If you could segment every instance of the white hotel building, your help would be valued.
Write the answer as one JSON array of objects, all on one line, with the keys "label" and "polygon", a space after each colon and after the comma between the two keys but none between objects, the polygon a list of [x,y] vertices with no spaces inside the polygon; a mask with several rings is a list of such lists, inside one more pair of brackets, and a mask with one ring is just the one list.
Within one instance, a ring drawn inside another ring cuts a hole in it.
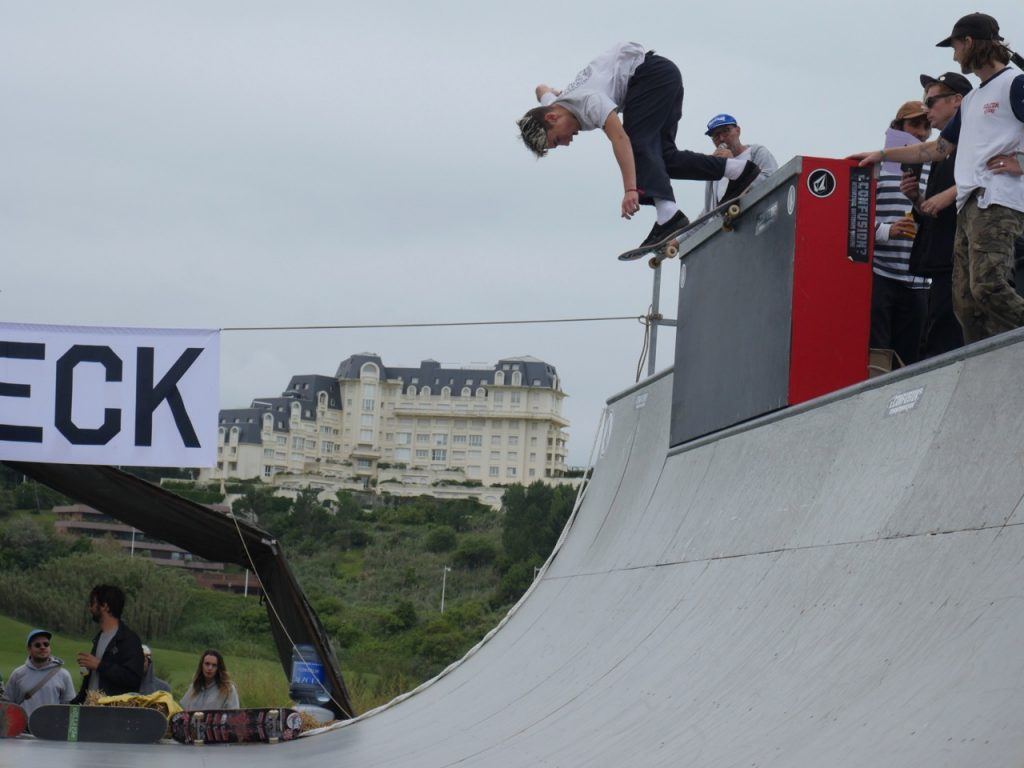
[{"label": "white hotel building", "polygon": [[295,476],[317,477],[342,487],[387,486],[456,484],[475,480],[484,486],[562,477],[565,466],[568,421],[561,415],[564,394],[555,367],[531,357],[507,358],[490,367],[444,368],[436,361],[424,360],[418,368],[387,367],[376,354],[359,354],[342,361],[334,377],[319,375],[293,376],[283,396],[254,399],[249,408],[221,410],[217,468],[201,471],[200,480],[258,477],[278,485]]}]

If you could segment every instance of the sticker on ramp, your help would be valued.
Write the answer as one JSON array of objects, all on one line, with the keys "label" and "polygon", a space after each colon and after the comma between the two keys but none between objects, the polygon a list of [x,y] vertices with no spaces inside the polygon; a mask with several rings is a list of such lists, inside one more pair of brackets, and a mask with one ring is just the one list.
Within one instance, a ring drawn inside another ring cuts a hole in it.
[{"label": "sticker on ramp", "polygon": [[634,405],[635,409],[639,409],[643,408],[646,404],[648,398],[649,392],[643,392],[636,396]]},{"label": "sticker on ramp", "polygon": [[819,168],[812,171],[807,177],[807,187],[809,192],[814,196],[818,198],[826,198],[832,195],[836,188],[837,184],[835,176],[828,170],[823,168]]},{"label": "sticker on ramp", "polygon": [[896,395],[890,399],[888,406],[888,416],[892,416],[912,409],[917,405],[924,390],[923,387]]}]

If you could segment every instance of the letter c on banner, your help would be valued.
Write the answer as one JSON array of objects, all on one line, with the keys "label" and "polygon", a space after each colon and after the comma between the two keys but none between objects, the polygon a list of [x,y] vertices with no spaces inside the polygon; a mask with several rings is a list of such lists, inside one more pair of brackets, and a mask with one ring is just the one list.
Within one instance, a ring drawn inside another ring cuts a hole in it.
[{"label": "letter c on banner", "polygon": [[106,408],[104,414],[104,423],[97,429],[87,429],[76,426],[72,420],[73,386],[74,368],[82,362],[98,363],[104,367],[106,382],[121,382],[123,362],[108,346],[74,345],[56,363],[55,426],[73,445],[105,445],[121,430],[121,413],[120,409]]}]

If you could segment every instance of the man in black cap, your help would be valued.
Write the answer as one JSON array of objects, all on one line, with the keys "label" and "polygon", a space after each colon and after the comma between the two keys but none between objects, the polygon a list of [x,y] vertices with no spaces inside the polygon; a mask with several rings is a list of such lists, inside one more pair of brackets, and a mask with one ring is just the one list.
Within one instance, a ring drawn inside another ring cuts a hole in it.
[{"label": "man in black cap", "polygon": [[972,342],[1024,325],[1024,299],[1017,294],[1013,281],[1014,242],[1024,231],[1024,76],[1018,67],[1024,66],[1024,60],[1005,45],[995,18],[978,12],[959,19],[950,36],[936,45],[953,49],[954,58],[965,74],[975,74],[982,82],[963,99],[960,109],[935,142],[856,155],[863,166],[887,160],[905,163],[925,163],[947,158],[954,150],[958,150],[955,168],[957,219],[952,282],[954,311],[963,329],[965,341]]},{"label": "man in black cap", "polygon": [[[931,163],[926,188],[922,198],[916,173],[908,169],[904,174],[901,190],[914,204],[914,217],[918,226],[910,256],[909,269],[912,274],[932,278],[928,293],[928,305],[920,359],[925,359],[963,346],[963,332],[953,310],[952,297],[953,248],[956,229],[956,187],[954,173],[956,150],[949,157]],[[921,74],[920,81],[925,90],[924,103],[930,125],[942,131],[955,116],[965,95],[972,90],[971,84],[962,74],[948,72],[937,77]]]}]

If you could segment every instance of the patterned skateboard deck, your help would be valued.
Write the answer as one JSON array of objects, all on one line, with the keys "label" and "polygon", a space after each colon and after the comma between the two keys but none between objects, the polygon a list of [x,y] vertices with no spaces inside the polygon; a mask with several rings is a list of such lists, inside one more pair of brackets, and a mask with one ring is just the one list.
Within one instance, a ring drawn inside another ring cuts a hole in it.
[{"label": "patterned skateboard deck", "polygon": [[295,739],[301,731],[301,717],[294,709],[250,709],[195,711],[186,711],[175,714],[171,719],[171,737],[181,743],[199,745],[203,744],[252,742],[273,743]]},{"label": "patterned skateboard deck", "polygon": [[167,719],[156,710],[132,707],[45,705],[35,710],[30,717],[29,724],[32,734],[41,739],[77,742],[132,743],[140,744],[158,742],[165,734],[167,727]]},{"label": "patterned skateboard deck", "polygon": [[12,703],[0,703],[0,738],[12,738],[17,736],[25,731],[28,723],[27,715],[21,707]]}]

